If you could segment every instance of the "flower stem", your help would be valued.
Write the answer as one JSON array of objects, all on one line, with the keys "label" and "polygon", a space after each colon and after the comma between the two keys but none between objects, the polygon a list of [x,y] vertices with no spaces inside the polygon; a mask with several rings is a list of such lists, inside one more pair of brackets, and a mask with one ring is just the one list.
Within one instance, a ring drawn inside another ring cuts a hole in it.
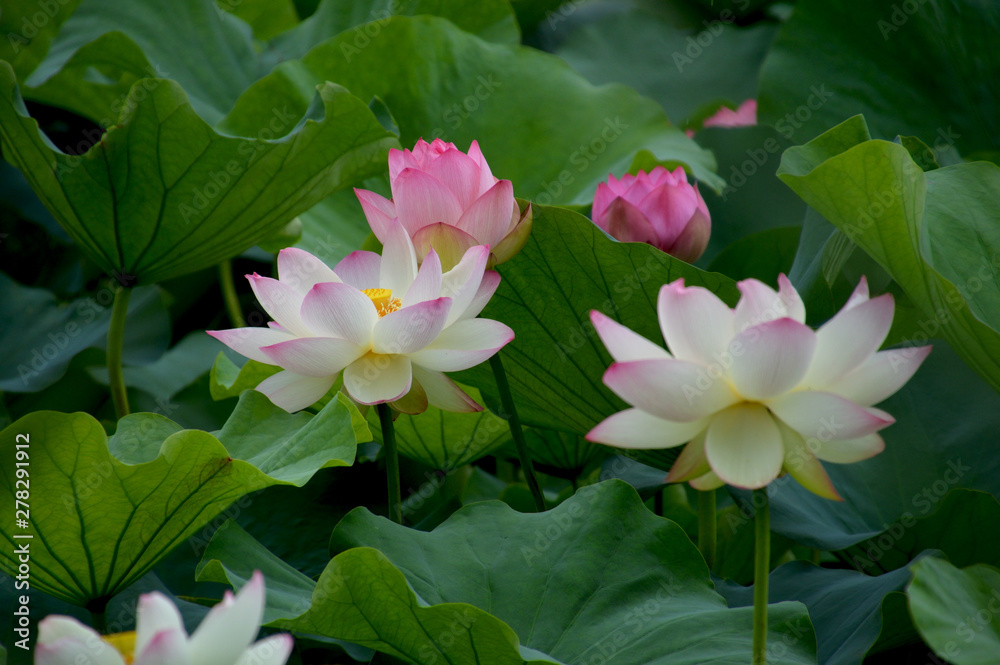
[{"label": "flower stem", "polygon": [[519,457],[523,472],[535,502],[537,511],[542,512],[546,511],[545,501],[536,476],[533,467],[519,419],[510,390],[505,370],[499,352],[490,357],[490,363],[500,395],[502,405]]},{"label": "flower stem", "polygon": [[376,406],[381,426],[383,445],[386,464],[388,495],[388,510],[390,519],[398,524],[402,524],[401,493],[398,452],[395,439],[393,418],[391,409],[388,404],[383,403]]},{"label": "flower stem", "polygon": [[130,413],[126,389],[123,376],[122,365],[124,330],[129,299],[131,293],[130,289],[123,287],[118,287],[114,298],[107,340],[107,352],[106,357],[109,379],[109,386],[116,416],[119,420]]},{"label": "flower stem", "polygon": [[698,547],[711,571],[714,567],[716,553],[717,531],[717,521],[716,494],[715,490],[698,492]]},{"label": "flower stem", "polygon": [[770,564],[770,546],[769,505],[767,487],[753,491],[753,502],[756,507],[755,520],[755,558],[753,640],[752,665],[766,665],[767,614],[768,598],[768,580]]},{"label": "flower stem", "polygon": [[232,261],[227,259],[218,264],[220,285],[227,313],[234,327],[245,327],[246,323],[243,317],[235,287],[232,271]]}]

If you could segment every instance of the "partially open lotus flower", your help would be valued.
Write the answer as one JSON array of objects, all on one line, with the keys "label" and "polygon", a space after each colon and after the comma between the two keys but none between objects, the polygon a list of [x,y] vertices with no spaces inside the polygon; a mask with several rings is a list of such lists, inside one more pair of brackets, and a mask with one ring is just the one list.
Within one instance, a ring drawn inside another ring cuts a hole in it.
[{"label": "partially open lotus flower", "polygon": [[682,279],[661,287],[658,300],[659,325],[670,352],[594,310],[591,321],[615,361],[604,375],[604,383],[633,407],[605,419],[586,436],[591,441],[624,448],[665,448],[687,444],[668,475],[668,481],[689,481],[702,490],[726,484],[749,489],[762,488],[786,471],[809,490],[825,498],[840,499],[819,459],[835,463],[857,462],[881,453],[885,444],[877,432],[895,421],[891,415],[873,406],[899,390],[920,366],[931,346],[878,351],[892,323],[894,304],[890,293],[871,299],[864,277],[842,310],[816,331],[806,326],[803,301],[783,274],[777,292],[753,278],[738,283],[742,296],[734,310],[705,288],[685,286]]},{"label": "partially open lotus flower", "polygon": [[683,168],[679,167],[672,172],[658,165],[650,174],[640,170],[636,175],[626,174],[619,180],[610,175],[607,183],[600,183],[596,189],[591,216],[595,223],[613,237],[624,242],[642,242],[650,244],[684,261],[693,262],[705,251],[711,232],[710,214],[696,186],[689,184]]},{"label": "partially open lotus flower", "polygon": [[213,607],[193,634],[188,637],[177,607],[165,596],[157,592],[145,594],[139,598],[136,617],[136,631],[103,637],[74,618],[65,616],[51,615],[39,622],[39,632],[34,659],[35,665],[67,665],[79,663],[100,665],[285,665],[292,650],[293,640],[290,634],[273,635],[254,644],[262,621],[264,606],[264,580],[259,570],[236,596],[227,591],[223,600]]},{"label": "partially open lotus flower", "polygon": [[723,106],[711,116],[704,120],[702,124],[703,127],[734,127],[753,126],[757,124],[757,101],[754,99],[749,99],[740,104],[736,110]]},{"label": "partially open lotus flower", "polygon": [[458,263],[468,250],[478,244],[490,247],[488,268],[510,259],[522,249],[531,231],[531,206],[522,214],[515,200],[511,181],[494,177],[476,141],[472,142],[467,154],[439,138],[429,144],[421,139],[412,150],[390,150],[389,157],[391,200],[366,190],[355,190],[373,232],[380,241],[385,243],[392,220],[398,220],[412,239],[420,263],[434,249],[446,271]]},{"label": "partially open lotus flower", "polygon": [[289,413],[316,403],[333,385],[343,370],[343,389],[360,404],[391,403],[397,410],[417,414],[430,404],[448,411],[477,411],[483,409],[443,373],[470,368],[488,359],[515,336],[511,329],[498,321],[476,318],[499,286],[500,275],[486,270],[489,248],[479,245],[469,248],[455,267],[444,272],[437,254],[430,250],[419,269],[411,240],[399,221],[390,220],[385,231],[383,255],[357,250],[331,269],[310,253],[289,247],[278,254],[278,279],[248,276],[258,300],[274,321],[266,328],[243,328],[208,332],[243,356],[285,369],[265,380],[256,388]]}]

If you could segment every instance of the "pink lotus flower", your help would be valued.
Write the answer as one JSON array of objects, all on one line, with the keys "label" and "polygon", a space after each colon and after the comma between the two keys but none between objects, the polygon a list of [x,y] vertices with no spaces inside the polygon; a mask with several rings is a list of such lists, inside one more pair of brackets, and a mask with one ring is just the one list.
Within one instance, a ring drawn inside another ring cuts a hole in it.
[{"label": "pink lotus flower", "polygon": [[624,448],[665,448],[687,444],[668,475],[667,481],[689,481],[701,490],[728,484],[751,489],[763,488],[785,470],[814,494],[840,500],[820,460],[836,463],[858,462],[882,452],[885,444],[877,432],[895,421],[888,413],[873,407],[905,385],[930,351],[931,346],[877,351],[888,333],[895,309],[890,293],[870,300],[864,277],[844,307],[816,332],[805,325],[805,305],[786,277],[779,276],[779,292],[752,278],[738,283],[742,296],[734,310],[705,288],[685,286],[682,279],[661,287],[658,300],[659,324],[671,353],[594,310],[590,320],[615,361],[604,375],[604,383],[633,407],[601,421],[586,437],[591,441]]},{"label": "pink lotus flower", "polygon": [[693,262],[705,251],[711,232],[710,214],[696,186],[689,185],[682,166],[671,172],[659,165],[649,174],[641,171],[636,175],[625,174],[619,181],[610,175],[607,183],[598,184],[592,210],[593,221],[613,237],[624,242],[646,242],[684,261]]},{"label": "pink lotus flower", "polygon": [[431,250],[418,270],[416,255],[409,236],[398,221],[387,222],[383,255],[356,250],[331,269],[310,253],[289,247],[278,254],[279,279],[247,276],[259,302],[274,320],[269,326],[208,332],[247,358],[285,368],[256,387],[277,405],[292,413],[318,401],[333,385],[342,370],[344,391],[361,404],[391,403],[400,410],[416,414],[430,404],[449,411],[477,411],[483,409],[443,373],[469,368],[487,359],[515,337],[510,328],[496,321],[475,318],[493,295],[501,279],[495,271],[486,271],[489,252],[486,246],[470,247],[455,267],[444,273],[437,253]]},{"label": "pink lotus flower", "polygon": [[757,124],[757,101],[754,99],[749,99],[745,101],[735,110],[729,108],[724,106],[711,116],[703,121],[702,127],[734,127],[753,126]]},{"label": "pink lotus flower", "polygon": [[212,608],[193,635],[188,638],[178,609],[165,595],[155,592],[140,596],[137,608],[136,629],[135,633],[121,633],[104,637],[72,617],[51,615],[39,622],[39,633],[35,653],[35,665],[65,665],[71,663],[86,663],[94,665],[243,665],[284,665],[292,650],[293,640],[290,634],[273,635],[252,645],[260,627],[264,608],[264,580],[259,570],[235,597],[227,591],[223,600]]},{"label": "pink lotus flower", "polygon": [[489,268],[510,259],[524,247],[531,230],[531,208],[522,215],[514,197],[512,183],[494,177],[476,141],[472,142],[467,155],[454,145],[437,138],[430,144],[421,139],[412,150],[389,150],[389,166],[392,201],[368,190],[354,189],[374,234],[385,244],[391,221],[397,218],[412,239],[421,263],[433,247],[437,253],[445,270],[450,270],[472,246],[483,245],[490,247]]}]

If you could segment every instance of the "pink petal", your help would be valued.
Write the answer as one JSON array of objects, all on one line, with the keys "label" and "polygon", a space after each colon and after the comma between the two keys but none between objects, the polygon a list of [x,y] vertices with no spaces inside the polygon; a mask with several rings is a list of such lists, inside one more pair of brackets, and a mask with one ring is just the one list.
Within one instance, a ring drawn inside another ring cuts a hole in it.
[{"label": "pink petal", "polygon": [[297,374],[314,377],[326,377],[338,374],[341,370],[366,352],[367,348],[346,339],[327,337],[311,337],[292,340],[261,348],[270,360],[270,364],[276,364]]},{"label": "pink petal", "polygon": [[749,99],[740,104],[736,110],[723,106],[718,111],[703,122],[703,127],[730,127],[752,126],[757,124],[757,101],[754,99]]},{"label": "pink petal", "polygon": [[852,371],[826,387],[827,391],[840,395],[862,406],[871,406],[880,402],[897,392],[914,374],[932,349],[930,345],[922,347],[913,347],[877,352]]},{"label": "pink petal", "polygon": [[478,243],[495,247],[506,235],[510,223],[512,207],[515,203],[511,181],[501,180],[473,203],[462,213],[455,226],[476,238]]},{"label": "pink petal", "polygon": [[[596,189],[592,207],[591,215],[594,223],[606,231],[608,230],[607,225],[603,222],[607,209],[612,201],[618,197],[614,190],[607,183],[599,183]],[[609,176],[609,180],[613,180],[613,176]]]},{"label": "pink petal", "polygon": [[591,310],[590,319],[598,335],[612,357],[616,362],[625,362],[635,360],[660,359],[667,359],[671,357],[664,349],[607,316],[596,310]]},{"label": "pink petal", "polygon": [[317,283],[324,282],[337,282],[341,281],[336,273],[318,258],[306,251],[296,248],[284,248],[278,254],[277,260],[279,279],[282,283],[291,286],[303,295]]},{"label": "pink petal", "polygon": [[823,441],[858,438],[882,429],[895,422],[889,415],[870,407],[862,407],[838,395],[825,392],[801,391],[786,394],[768,401],[766,405],[773,413],[790,427],[806,438],[807,442],[813,438]]},{"label": "pink petal", "polygon": [[742,403],[731,407],[713,417],[706,433],[705,452],[711,468],[721,480],[730,485],[746,489],[759,489],[776,479],[781,470],[784,458],[784,447],[779,429],[771,415],[760,404]]},{"label": "pink petal", "polygon": [[299,411],[315,403],[324,396],[334,383],[336,376],[318,377],[312,377],[301,375],[285,370],[271,376],[263,381],[255,389],[268,396],[272,403],[290,413]]},{"label": "pink petal", "polygon": [[615,198],[609,205],[601,218],[595,218],[595,222],[610,235],[621,242],[643,242],[659,247],[659,236],[648,218],[639,208],[622,198]]},{"label": "pink petal", "polygon": [[247,327],[241,328],[206,332],[241,355],[250,359],[267,364],[275,364],[260,348],[297,338],[287,331],[270,328]]},{"label": "pink petal", "polygon": [[488,359],[514,338],[514,332],[504,324],[493,320],[476,318],[461,320],[444,329],[434,342],[425,349],[408,354],[414,363],[427,369],[441,371],[458,371],[470,368]]},{"label": "pink petal", "polygon": [[423,301],[388,314],[378,320],[372,332],[372,351],[377,354],[407,354],[424,348],[435,340],[442,331],[452,303],[450,298],[443,297],[433,300]]},{"label": "pink petal", "polygon": [[259,631],[263,617],[265,594],[263,577],[259,571],[255,571],[250,579],[235,597],[227,592],[223,600],[211,609],[191,637],[189,647],[193,665],[204,665],[228,663],[234,663],[254,640]]},{"label": "pink petal", "polygon": [[856,368],[875,353],[881,345],[890,329],[894,313],[894,302],[891,294],[886,294],[841,310],[817,331],[817,346],[815,355],[803,382],[804,386],[822,390]]},{"label": "pink petal", "polygon": [[498,272],[492,270],[488,270],[483,273],[483,278],[478,289],[469,305],[463,313],[459,316],[459,320],[477,317],[489,302],[498,288],[502,278]]},{"label": "pink petal", "polygon": [[822,441],[817,439],[811,440],[809,444],[818,458],[833,463],[854,463],[868,459],[882,452],[886,446],[880,434],[870,434],[856,439]]},{"label": "pink petal", "polygon": [[693,263],[704,253],[710,239],[711,231],[711,225],[709,217],[699,211],[694,216],[684,228],[680,235],[676,238],[670,246],[660,248],[676,258],[689,263]]},{"label": "pink petal", "polygon": [[683,279],[679,279],[661,288],[658,299],[658,315],[661,329],[670,351],[676,358],[697,362],[707,366],[719,363],[733,335],[733,312],[714,294],[702,287],[685,287]]},{"label": "pink petal", "polygon": [[141,654],[146,647],[156,635],[165,632],[180,632],[186,640],[182,618],[176,606],[164,594],[157,592],[140,595],[136,610],[136,634],[134,650],[136,654]]},{"label": "pink petal", "polygon": [[218,662],[200,660],[203,654],[191,654],[184,630],[182,629],[164,630],[156,633],[146,645],[143,650],[139,650],[137,643],[135,652],[136,661],[142,665],[199,665],[199,662]]},{"label": "pink petal", "polygon": [[591,430],[585,437],[588,441],[621,448],[634,449],[660,449],[673,447],[684,444],[699,434],[707,426],[707,421],[702,420],[690,422],[673,422],[650,414],[638,408],[632,408],[611,415]]},{"label": "pink petal", "polygon": [[493,175],[477,141],[473,140],[469,148],[468,155],[478,164],[480,171],[480,178],[478,192],[484,193],[494,186],[497,180]]},{"label": "pink petal", "polygon": [[734,324],[736,333],[754,326],[777,319],[789,317],[803,324],[805,312],[801,299],[788,280],[779,277],[780,291],[776,292],[769,286],[755,279],[741,280],[737,285],[743,295],[734,310]]},{"label": "pink petal", "polygon": [[616,394],[631,405],[664,419],[685,423],[699,420],[728,407],[739,399],[727,382],[720,378],[713,378],[702,366],[686,361],[674,359],[657,359],[613,363],[604,374],[603,381]]},{"label": "pink petal", "polygon": [[466,413],[483,411],[483,407],[476,402],[472,398],[444,373],[426,369],[418,365],[412,365],[413,379],[419,383],[423,388],[430,404],[445,411]]},{"label": "pink petal", "polygon": [[447,151],[428,165],[426,169],[427,173],[443,183],[454,193],[462,209],[466,209],[473,204],[480,195],[479,187],[480,183],[480,169],[476,161],[460,151],[456,149]]},{"label": "pink petal", "polygon": [[353,399],[362,404],[371,405],[398,400],[408,393],[412,385],[411,360],[405,356],[368,354],[350,365],[344,371],[344,387]]},{"label": "pink petal", "polygon": [[261,305],[270,316],[283,327],[293,334],[301,336],[307,336],[311,334],[309,330],[301,319],[299,313],[303,300],[303,294],[293,287],[278,280],[259,276],[256,273],[248,277],[252,289]]},{"label": "pink petal", "polygon": [[335,271],[342,281],[358,289],[379,288],[381,256],[373,252],[358,250],[348,255],[336,265]]},{"label": "pink petal", "polygon": [[442,182],[422,171],[410,168],[403,170],[394,181],[392,187],[397,216],[410,236],[424,226],[436,223],[456,225],[462,214],[463,210],[455,194]]},{"label": "pink petal", "polygon": [[729,373],[736,391],[743,397],[753,400],[767,399],[787,392],[799,384],[808,369],[817,345],[817,335],[812,329],[790,318],[781,318],[751,327],[734,337],[730,347],[732,362]]},{"label": "pink petal", "polygon": [[419,269],[416,277],[407,292],[402,305],[407,306],[438,298],[441,292],[442,280],[442,271],[441,262],[436,252],[432,249],[425,258]]},{"label": "pink petal", "polygon": [[381,242],[385,242],[385,238],[390,224],[396,217],[395,205],[389,200],[376,193],[366,190],[355,188],[354,191],[362,207],[364,213],[374,234]]},{"label": "pink petal", "polygon": [[654,188],[635,205],[649,220],[662,246],[672,245],[698,211],[698,200],[693,187],[685,181],[677,186],[664,185]]},{"label": "pink petal", "polygon": [[413,168],[418,169],[422,167],[421,161],[417,159],[413,153],[417,151],[417,147],[426,146],[426,142],[421,139],[413,151],[408,150],[390,149],[388,159],[390,182],[394,182],[402,171],[409,168]]},{"label": "pink petal", "polygon": [[378,313],[372,300],[355,288],[343,283],[322,283],[316,285],[305,297],[302,304],[302,317],[306,324],[319,335],[346,339],[356,344],[367,348],[370,342],[373,328],[378,319]]}]

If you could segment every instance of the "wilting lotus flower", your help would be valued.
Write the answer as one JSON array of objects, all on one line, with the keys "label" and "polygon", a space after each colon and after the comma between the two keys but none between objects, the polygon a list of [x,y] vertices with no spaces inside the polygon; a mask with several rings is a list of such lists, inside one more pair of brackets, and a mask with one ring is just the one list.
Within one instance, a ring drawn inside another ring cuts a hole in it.
[{"label": "wilting lotus flower", "polygon": [[489,268],[510,259],[524,247],[531,230],[531,207],[522,215],[515,200],[511,181],[494,178],[476,140],[472,142],[467,155],[454,145],[437,138],[430,145],[421,139],[412,150],[389,150],[389,166],[392,201],[368,190],[354,189],[374,234],[384,245],[392,219],[398,219],[411,237],[421,263],[433,247],[437,253],[445,270],[450,270],[472,246],[485,245],[490,247]]},{"label": "wilting lotus flower", "polygon": [[603,376],[605,384],[634,407],[610,416],[587,434],[588,440],[622,448],[666,448],[688,443],[667,476],[669,482],[689,480],[702,490],[727,484],[752,489],[764,487],[785,471],[818,496],[840,499],[820,461],[849,464],[881,453],[885,443],[876,432],[895,422],[889,414],[872,406],[896,392],[915,372],[929,352],[931,346],[879,351],[893,319],[894,303],[889,293],[870,300],[864,277],[844,307],[816,332],[806,326],[803,301],[784,275],[779,276],[779,292],[752,278],[738,283],[742,296],[734,310],[705,288],[685,286],[682,279],[661,287],[658,300],[659,323],[671,353],[594,310],[591,321],[615,361]]},{"label": "wilting lotus flower", "polygon": [[702,127],[732,127],[753,126],[757,124],[757,103],[755,99],[748,99],[741,104],[736,110],[723,106],[714,114],[703,121]]},{"label": "wilting lotus flower", "polygon": [[258,300],[274,321],[269,326],[208,332],[247,358],[285,368],[256,387],[274,403],[292,413],[318,401],[332,386],[342,370],[345,391],[360,404],[391,403],[402,412],[419,413],[429,404],[451,411],[477,411],[482,409],[442,372],[471,368],[489,358],[515,336],[509,327],[497,321],[475,318],[493,295],[501,279],[495,271],[486,271],[489,249],[481,245],[468,249],[456,267],[444,273],[436,252],[429,252],[419,269],[411,239],[397,220],[387,223],[383,255],[358,250],[342,260],[333,270],[310,253],[289,247],[278,254],[279,279],[248,276]]},{"label": "wilting lotus flower", "polygon": [[178,610],[167,597],[157,592],[146,594],[140,597],[137,608],[136,629],[135,633],[120,633],[102,638],[98,633],[71,617],[52,615],[39,622],[39,634],[35,652],[35,665],[69,665],[75,663],[86,663],[90,665],[164,665],[284,665],[292,650],[293,640],[290,634],[278,634],[252,644],[261,624],[264,606],[264,581],[259,570],[235,598],[228,590],[223,600],[212,608],[193,635],[188,637]]},{"label": "wilting lotus flower", "polygon": [[598,184],[592,210],[593,221],[613,237],[624,242],[646,242],[684,261],[693,262],[702,254],[707,246],[711,231],[710,214],[696,186],[689,185],[682,166],[671,172],[659,165],[651,173],[641,171],[636,175],[625,174],[619,181],[610,175],[607,183]]}]

